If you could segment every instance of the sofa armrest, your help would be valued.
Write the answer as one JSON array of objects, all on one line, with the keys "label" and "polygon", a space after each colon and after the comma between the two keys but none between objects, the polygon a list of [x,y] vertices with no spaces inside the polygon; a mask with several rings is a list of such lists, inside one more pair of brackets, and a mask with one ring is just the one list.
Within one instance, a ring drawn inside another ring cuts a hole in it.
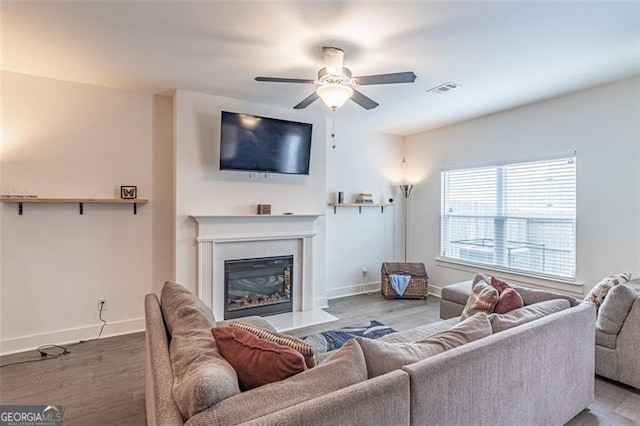
[{"label": "sofa armrest", "polygon": [[279,411],[242,424],[249,426],[268,426],[277,424],[327,426],[355,424],[370,425],[409,425],[410,409],[409,384],[409,376],[400,369],[387,374],[371,379]]},{"label": "sofa armrest", "polygon": [[148,294],[145,298],[145,402],[148,425],[165,425],[170,426],[183,424],[182,418],[174,402],[172,391],[174,378],[169,353],[169,341],[158,298],[155,294]]}]

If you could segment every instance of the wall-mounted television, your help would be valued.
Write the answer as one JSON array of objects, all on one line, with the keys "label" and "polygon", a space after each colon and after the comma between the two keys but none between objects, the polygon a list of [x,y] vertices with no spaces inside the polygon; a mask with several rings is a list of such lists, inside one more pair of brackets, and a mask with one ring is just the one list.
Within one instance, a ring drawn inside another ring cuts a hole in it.
[{"label": "wall-mounted television", "polygon": [[312,124],[277,119],[247,114],[222,111],[220,143],[220,170],[235,170],[308,175],[310,159],[312,132]]}]

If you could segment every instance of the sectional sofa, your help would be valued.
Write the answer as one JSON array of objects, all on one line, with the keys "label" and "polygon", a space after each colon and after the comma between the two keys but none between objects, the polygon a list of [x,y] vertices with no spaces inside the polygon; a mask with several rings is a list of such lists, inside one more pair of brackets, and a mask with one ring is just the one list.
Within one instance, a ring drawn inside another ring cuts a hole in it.
[{"label": "sectional sofa", "polygon": [[[155,294],[146,295],[145,302],[146,341],[146,398],[147,420],[149,425],[202,425],[206,424],[289,425],[465,425],[562,425],[592,403],[594,395],[594,339],[595,307],[591,304],[567,303],[563,309],[520,325],[522,315],[510,319],[494,317],[490,325],[488,336],[374,377],[371,372],[372,366],[384,364],[385,358],[365,359],[372,353],[354,339],[310,369],[281,381],[242,392],[224,379],[216,380],[216,373],[227,378],[229,371],[210,337],[210,328],[215,326],[213,315],[203,303],[177,283],[166,283],[162,293],[162,305]],[[407,345],[461,325],[459,317],[388,335],[379,340],[386,348]],[[193,352],[191,361],[179,363],[174,346],[186,335],[201,337],[187,348]],[[219,357],[202,378],[187,370],[202,361],[200,353],[208,352]],[[176,373],[196,384],[185,389],[191,394],[187,399]],[[234,388],[224,399],[211,403],[206,401],[209,396],[224,394],[230,386]],[[249,318],[248,323],[270,328],[263,318]],[[491,329],[505,323],[512,327],[493,333]],[[184,403],[195,409],[185,416]],[[190,318],[186,324],[179,324],[184,318]]]},{"label": "sectional sofa", "polygon": [[[640,279],[635,279],[628,282],[615,286],[607,295],[597,313],[595,331],[595,374],[640,389],[640,321]],[[441,320],[457,317],[462,313],[475,280],[469,280],[444,287],[441,294],[440,315]],[[545,297],[549,293],[514,285],[527,301],[531,303]],[[571,301],[575,299],[570,296],[557,295]]]}]

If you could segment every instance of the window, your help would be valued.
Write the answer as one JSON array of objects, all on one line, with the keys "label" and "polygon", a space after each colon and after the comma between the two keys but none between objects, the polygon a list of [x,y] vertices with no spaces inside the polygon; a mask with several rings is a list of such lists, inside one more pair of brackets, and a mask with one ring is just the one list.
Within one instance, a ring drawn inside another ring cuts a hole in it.
[{"label": "window", "polygon": [[509,270],[563,278],[575,279],[575,241],[576,183],[575,156],[550,160],[516,163],[485,167],[450,170],[442,172],[441,254],[443,258],[494,266]]}]

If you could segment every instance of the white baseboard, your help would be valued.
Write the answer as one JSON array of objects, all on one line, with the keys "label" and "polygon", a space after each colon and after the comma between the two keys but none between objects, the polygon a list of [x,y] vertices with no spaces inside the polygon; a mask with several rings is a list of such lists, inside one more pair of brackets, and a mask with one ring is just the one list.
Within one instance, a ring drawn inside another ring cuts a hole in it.
[{"label": "white baseboard", "polygon": [[314,309],[321,309],[328,308],[329,306],[327,297],[321,297],[323,298],[318,298],[314,299],[314,301],[313,305]]},{"label": "white baseboard", "polygon": [[361,284],[351,285],[329,289],[326,290],[327,298],[328,300],[361,294],[366,293],[380,291],[380,281]]},{"label": "white baseboard", "polygon": [[[91,324],[93,325],[44,333],[4,339],[0,340],[0,355],[5,355],[32,350],[44,345],[55,344],[62,345],[83,340],[93,339],[97,337],[102,323]],[[144,318],[138,318],[122,321],[108,322],[103,331],[101,338],[114,336],[144,331]]]}]

